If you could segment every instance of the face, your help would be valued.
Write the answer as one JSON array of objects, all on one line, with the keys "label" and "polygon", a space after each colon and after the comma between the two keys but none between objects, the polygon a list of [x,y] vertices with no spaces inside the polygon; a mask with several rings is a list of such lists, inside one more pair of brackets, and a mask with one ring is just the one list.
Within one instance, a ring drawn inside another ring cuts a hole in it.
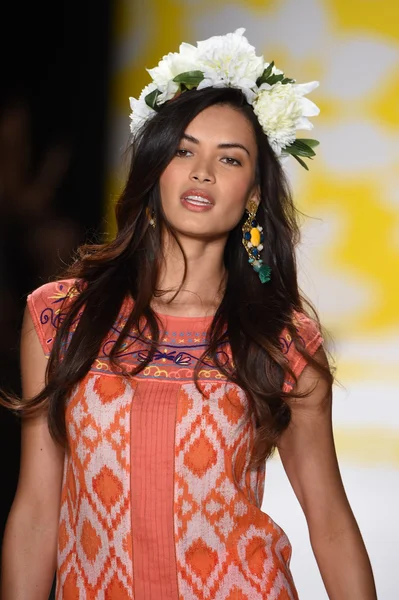
[{"label": "face", "polygon": [[258,196],[255,186],[255,175],[257,156],[257,146],[254,131],[249,121],[241,112],[229,106],[216,105],[208,108],[196,116],[186,129],[175,156],[160,177],[160,189],[162,205],[167,218],[177,233],[186,236],[207,239],[227,238],[228,234],[239,222],[250,199],[257,200]]}]

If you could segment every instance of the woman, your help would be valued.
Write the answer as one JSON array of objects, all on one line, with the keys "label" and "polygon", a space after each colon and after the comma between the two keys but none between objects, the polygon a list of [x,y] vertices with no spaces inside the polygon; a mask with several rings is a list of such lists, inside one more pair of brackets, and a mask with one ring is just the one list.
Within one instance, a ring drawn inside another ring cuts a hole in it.
[{"label": "woman", "polygon": [[266,459],[277,446],[282,462],[307,519],[311,542],[330,599],[371,600],[377,598],[368,556],[341,482],[330,422],[332,377],[316,317],[308,317],[298,289],[294,250],[298,235],[295,212],[278,156],[313,157],[315,141],[296,142],[295,129],[309,126],[306,117],[317,113],[314,105],[302,97],[315,85],[297,86],[272,65],[264,64],[240,31],[180,48],[180,53],[165,57],[150,73],[154,80],[132,104],[133,153],[129,177],[116,209],[118,232],[113,242],[84,248],[62,279],[37,288],[29,297],[23,325],[21,357],[24,401],[13,405],[24,413],[20,479],[3,541],[3,600],[46,598],[57,567],[57,599],[101,599],[294,599],[298,597],[289,567],[291,548],[285,533],[261,509]]}]

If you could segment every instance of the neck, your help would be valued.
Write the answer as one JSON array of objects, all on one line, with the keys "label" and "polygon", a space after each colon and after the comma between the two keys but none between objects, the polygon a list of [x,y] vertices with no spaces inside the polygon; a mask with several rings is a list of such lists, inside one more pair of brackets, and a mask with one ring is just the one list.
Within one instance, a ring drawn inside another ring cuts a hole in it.
[{"label": "neck", "polygon": [[185,240],[179,239],[185,252],[187,263],[186,277],[181,289],[179,290],[184,274],[184,259],[180,249],[172,238],[165,246],[163,264],[157,285],[158,292],[153,299],[152,307],[161,313],[185,316],[208,316],[215,313],[223,296],[226,272],[223,260],[223,255],[225,240],[218,240],[207,242],[195,239]]}]

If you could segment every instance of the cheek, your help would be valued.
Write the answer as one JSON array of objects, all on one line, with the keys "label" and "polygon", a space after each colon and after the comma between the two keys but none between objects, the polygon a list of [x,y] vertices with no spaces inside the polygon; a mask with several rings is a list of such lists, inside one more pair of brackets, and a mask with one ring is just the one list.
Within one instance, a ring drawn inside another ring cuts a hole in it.
[{"label": "cheek", "polygon": [[173,192],[175,187],[178,185],[181,180],[182,174],[182,166],[175,162],[171,162],[162,174],[160,178],[160,187],[162,198],[169,193],[167,192]]},{"label": "cheek", "polygon": [[233,208],[237,207],[237,211],[243,209],[249,197],[252,186],[250,178],[239,176],[240,177],[230,178],[225,182],[223,195],[224,195],[229,204]]}]

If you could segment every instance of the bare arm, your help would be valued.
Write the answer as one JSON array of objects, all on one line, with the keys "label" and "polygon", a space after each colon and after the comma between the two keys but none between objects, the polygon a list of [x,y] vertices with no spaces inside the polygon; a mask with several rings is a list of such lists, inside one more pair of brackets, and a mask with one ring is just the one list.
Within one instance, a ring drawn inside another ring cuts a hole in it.
[{"label": "bare arm", "polygon": [[[22,421],[21,437],[21,458],[19,479],[16,494],[7,520],[2,549],[2,567],[1,600],[47,600],[50,593],[56,566],[56,549],[61,487],[63,460],[63,452],[53,441],[48,431],[46,414],[42,414]],[[41,347],[28,311],[26,308],[23,323],[21,342],[21,369],[23,398],[30,398],[40,392],[44,385],[47,360]]]},{"label": "bare arm", "polygon": [[[319,569],[330,600],[377,600],[376,591],[370,561],[360,532],[347,498],[341,478],[333,439],[332,418],[332,398],[331,387],[320,376],[314,368],[307,366],[299,379],[297,388],[300,393],[315,388],[309,396],[293,400],[291,404],[292,412],[291,424],[282,436],[279,445],[279,452],[285,470],[306,517],[312,546]],[[319,349],[318,358],[326,362],[324,351]]]}]

